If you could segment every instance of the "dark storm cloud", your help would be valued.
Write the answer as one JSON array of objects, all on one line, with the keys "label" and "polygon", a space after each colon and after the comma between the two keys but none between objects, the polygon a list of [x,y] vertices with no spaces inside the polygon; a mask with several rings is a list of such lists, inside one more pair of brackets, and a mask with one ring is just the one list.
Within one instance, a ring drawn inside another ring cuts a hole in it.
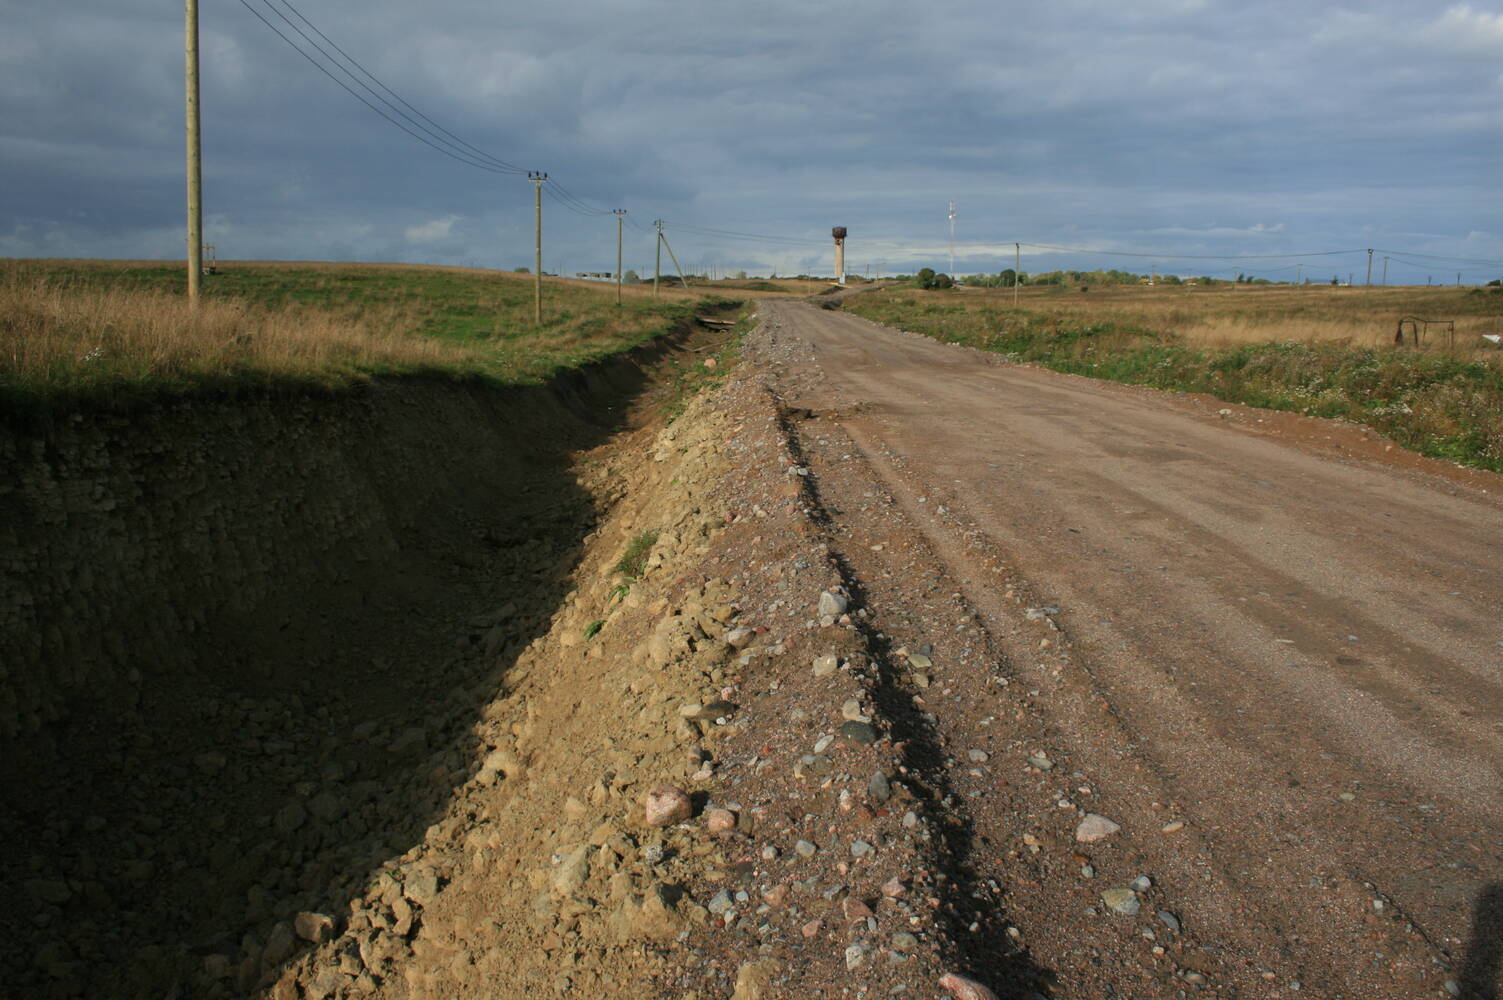
[{"label": "dark storm cloud", "polygon": [[[773,2],[711,7],[676,2],[515,5],[446,0],[421,5],[384,0],[304,2],[298,8],[381,79],[463,138],[524,169],[542,169],[600,208],[626,207],[643,227],[653,219],[824,242],[833,223],[852,227],[851,263],[895,269],[947,264],[947,201],[958,201],[957,264],[962,271],[1008,265],[1012,240],[1112,250],[1253,254],[1370,246],[1503,259],[1500,197],[1503,13],[1477,4],[1426,8],[1385,0],[1354,9],[1327,2],[1234,4],[1206,0],[1068,1],[1032,5]],[[321,75],[236,2],[212,0],[203,9],[207,235],[226,257],[404,259],[514,266],[531,260],[531,185],[455,163],[398,132]],[[165,256],[181,251],[181,11],[139,0],[78,0],[67,5],[2,5],[14,30],[0,43],[0,143],[6,170],[0,201],[0,253]],[[682,258],[755,270],[829,268],[823,247],[703,238],[682,229],[673,238]],[[546,202],[548,268],[602,270],[612,265],[614,219],[576,215]],[[631,230],[628,266],[650,267],[652,241]],[[1037,254],[1027,266],[1041,270],[1066,256]]]}]

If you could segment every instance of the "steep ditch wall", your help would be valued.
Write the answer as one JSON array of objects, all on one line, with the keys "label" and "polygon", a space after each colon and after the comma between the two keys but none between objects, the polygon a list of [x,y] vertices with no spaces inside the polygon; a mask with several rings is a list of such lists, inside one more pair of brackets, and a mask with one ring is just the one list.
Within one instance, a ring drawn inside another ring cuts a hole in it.
[{"label": "steep ditch wall", "polygon": [[547,387],[503,390],[441,381],[395,380],[330,397],[195,402],[126,415],[79,416],[39,429],[0,428],[0,839],[15,847],[12,872],[21,918],[0,944],[9,987],[29,996],[159,996],[243,950],[246,929],[347,896],[375,864],[416,844],[468,767],[474,706],[491,697],[510,658],[538,634],[568,590],[567,575],[596,516],[596,500],[576,483],[570,457],[617,431],[614,416],[645,384],[644,368],[673,345],[660,344],[561,378]]},{"label": "steep ditch wall", "polygon": [[225,628],[239,629],[268,605],[295,612],[310,598],[353,581],[468,518],[486,516],[508,490],[524,487],[529,463],[587,434],[578,401],[592,393],[628,391],[638,376],[632,363],[623,361],[569,377],[549,389],[507,391],[437,382],[396,382],[332,398],[190,403],[128,416],[75,417],[40,433],[0,429],[0,650],[0,738],[11,738],[59,719],[80,701],[133,702],[140,685],[165,669],[187,669],[238,641]]}]

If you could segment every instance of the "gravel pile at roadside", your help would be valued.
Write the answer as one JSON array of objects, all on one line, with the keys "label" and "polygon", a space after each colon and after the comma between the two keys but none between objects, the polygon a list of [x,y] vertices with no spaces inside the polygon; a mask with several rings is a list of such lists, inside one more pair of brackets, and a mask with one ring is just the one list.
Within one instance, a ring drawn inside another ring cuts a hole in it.
[{"label": "gravel pile at roadside", "polygon": [[[767,372],[747,366],[656,434],[643,432],[581,458],[581,484],[616,503],[594,533],[548,634],[521,652],[474,729],[475,769],[419,846],[390,861],[338,912],[305,914],[271,932],[302,949],[265,993],[277,998],[563,995],[770,998],[820,995],[936,997],[960,953],[949,939],[986,904],[952,866],[953,819],[921,771],[923,749],[899,737],[884,710],[889,678],[874,658],[869,618],[830,550]],[[957,977],[953,995],[987,995]]]}]

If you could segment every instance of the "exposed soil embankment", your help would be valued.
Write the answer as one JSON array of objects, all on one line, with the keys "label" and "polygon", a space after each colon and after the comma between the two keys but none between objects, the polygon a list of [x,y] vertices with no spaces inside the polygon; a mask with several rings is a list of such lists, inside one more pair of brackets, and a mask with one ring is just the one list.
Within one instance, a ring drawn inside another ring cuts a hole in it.
[{"label": "exposed soil embankment", "polygon": [[[897,675],[926,662],[929,645],[899,650],[877,629],[804,460],[797,420],[779,398],[779,363],[739,369],[720,390],[696,396],[670,426],[651,416],[622,432],[597,418],[645,382],[648,397],[681,390],[686,369],[714,371],[702,340],[661,361],[655,376],[624,364],[554,390],[503,397],[434,386],[381,389],[359,402],[187,410],[126,424],[69,426],[27,457],[26,497],[88,497],[86,511],[29,500],[38,532],[12,542],[38,608],[80,619],[46,649],[76,665],[64,684],[25,671],[12,675],[29,700],[5,739],[3,836],[20,845],[23,928],[0,943],[21,992],[43,996],[372,997],[810,997],[847,987],[867,996],[934,996],[946,969],[1006,969],[1010,983],[1043,985],[1043,975],[1006,933],[994,883],[978,877],[970,819],[955,806],[946,747]],[[67,573],[50,566],[91,566],[82,598]],[[651,806],[678,796],[687,808],[660,816]]]},{"label": "exposed soil embankment", "polygon": [[598,502],[576,482],[569,456],[618,430],[617,415],[646,382],[647,354],[591,367],[538,390],[400,380],[326,398],[194,403],[124,416],[80,416],[47,429],[0,430],[0,833],[10,845],[18,924],[0,943],[8,987],[26,995],[159,996],[173,984],[250,989],[294,951],[284,919],[341,905],[383,860],[406,851],[443,810],[450,789],[475,770],[469,726],[510,662],[540,632],[563,596]]}]

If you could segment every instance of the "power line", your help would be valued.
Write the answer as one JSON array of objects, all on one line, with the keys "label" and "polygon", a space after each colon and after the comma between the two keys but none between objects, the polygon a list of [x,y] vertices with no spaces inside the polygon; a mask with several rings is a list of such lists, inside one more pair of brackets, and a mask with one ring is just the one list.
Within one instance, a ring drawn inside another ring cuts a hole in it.
[{"label": "power line", "polygon": [[581,211],[591,215],[610,215],[615,210],[598,207],[586,200],[575,195],[557,181],[550,181],[550,186],[554,188],[568,200],[578,206]]},{"label": "power line", "polygon": [[824,247],[824,242],[791,237],[783,237],[716,229],[664,221],[664,225],[691,234],[743,240],[762,241],[776,244]]},{"label": "power line", "polygon": [[335,75],[314,57],[305,51],[256,9],[246,0],[238,0],[245,8],[322,73],[327,76],[352,96],[387,121],[414,138],[444,155],[467,165],[498,174],[511,174],[517,171],[496,166],[465,154],[459,153],[436,143],[419,132],[414,130],[364,97]]},{"label": "power line", "polygon": [[[270,0],[260,0],[261,4],[290,28],[307,46],[300,45],[247,0],[240,0],[241,4],[280,38],[344,90],[387,121],[419,141],[458,162],[494,173],[520,176],[530,173],[491,154],[458,136],[418,109],[372,73],[306,17],[290,0],[276,0],[309,29],[305,31]],[[560,206],[578,215],[591,217],[611,214],[611,210],[595,206],[551,178],[545,178],[547,194]],[[391,101],[372,88],[371,84],[390,95]],[[309,30],[327,45],[327,49],[310,35]],[[355,90],[350,83],[364,91],[370,99]]]},{"label": "power line", "polygon": [[1204,255],[1116,251],[1058,246],[1025,242],[1020,245],[1040,249],[1105,256],[1174,260],[1230,260],[1287,259],[1330,256],[1335,256],[1366,252],[1366,248],[1333,251],[1269,254]]},{"label": "power line", "polygon": [[[403,118],[415,128],[429,136],[441,146],[452,148],[452,153],[457,153],[459,158],[466,162],[478,158],[486,168],[496,172],[520,172],[518,168],[490,156],[481,151],[478,157],[466,151],[462,148],[408,115],[390,101],[383,97],[336,59],[296,24],[278,9],[271,4],[270,0],[261,0],[264,6],[275,14],[305,41],[316,50],[341,73],[399,117]],[[309,22],[309,26],[322,37],[322,33]],[[282,0],[288,7],[296,12],[286,0]],[[315,63],[322,68],[322,63]],[[300,52],[307,53],[299,47]],[[403,128],[411,134],[410,129]],[[391,118],[383,113],[383,117]],[[342,82],[335,78],[337,82]]]},{"label": "power line", "polygon": [[[1446,263],[1446,259],[1442,258],[1438,259],[1421,255],[1406,256],[1392,251],[1386,251],[1387,258],[1421,270],[1428,270],[1433,269],[1439,264]],[[1494,262],[1481,262],[1471,265],[1462,264],[1456,265],[1453,258],[1448,267],[1454,266],[1465,272],[1472,272],[1481,271],[1487,273],[1492,273],[1503,268],[1503,266]]]},{"label": "power line", "polygon": [[571,201],[559,192],[551,182],[543,188],[551,199],[565,209],[580,216],[591,217],[610,214],[609,211],[598,211],[588,208],[579,208],[579,203]]},{"label": "power line", "polygon": [[289,9],[300,20],[373,83],[444,136],[483,159],[502,169],[519,174],[526,173],[522,169],[488,153],[445,128],[408,102],[373,74],[310,21],[303,13],[288,0],[278,0],[281,4]]},{"label": "power line", "polygon": [[1379,248],[1375,248],[1376,252],[1393,256],[1399,254],[1432,262],[1466,265],[1472,265],[1484,268],[1503,268],[1503,261],[1472,258],[1439,256],[1406,251],[1397,251]]}]

